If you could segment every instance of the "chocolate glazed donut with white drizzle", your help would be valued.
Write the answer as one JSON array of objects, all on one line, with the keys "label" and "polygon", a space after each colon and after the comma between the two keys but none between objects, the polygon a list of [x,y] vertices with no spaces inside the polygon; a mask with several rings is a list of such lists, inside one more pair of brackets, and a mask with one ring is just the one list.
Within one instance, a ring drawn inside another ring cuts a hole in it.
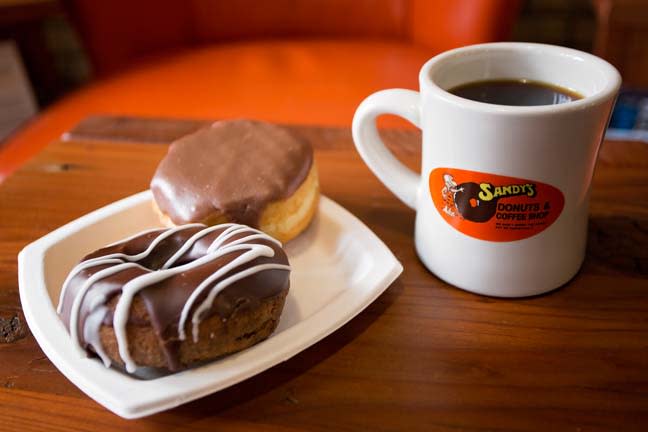
[{"label": "chocolate glazed donut with white drizzle", "polygon": [[78,349],[99,356],[107,367],[112,365],[140,377],[149,377],[178,371],[248,347],[266,338],[277,326],[289,287],[289,263],[280,243],[261,231],[240,224],[226,224],[209,227],[201,224],[191,224],[168,229],[150,230],[107,246],[85,257],[70,273],[63,285],[57,310],[71,335],[73,343]]}]

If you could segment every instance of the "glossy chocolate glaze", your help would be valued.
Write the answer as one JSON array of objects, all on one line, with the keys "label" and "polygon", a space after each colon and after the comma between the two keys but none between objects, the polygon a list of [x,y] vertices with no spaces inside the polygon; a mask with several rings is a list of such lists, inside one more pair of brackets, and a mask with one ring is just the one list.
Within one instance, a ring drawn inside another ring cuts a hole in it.
[{"label": "glossy chocolate glaze", "polygon": [[[190,296],[201,282],[245,252],[241,250],[223,254],[212,260],[191,269],[174,275],[159,282],[148,285],[136,294],[142,299],[146,309],[146,314],[131,313],[128,318],[128,325],[152,326],[166,357],[168,370],[173,371],[183,368],[178,359],[179,334],[178,323],[182,309]],[[148,255],[134,262],[139,265],[101,279],[91,285],[84,297],[79,308],[78,331],[81,346],[85,349],[91,348],[84,334],[85,322],[94,306],[99,302],[108,305],[115,296],[119,296],[124,285],[135,278],[158,270],[195,234],[203,230],[206,226],[193,226],[186,228],[175,228],[176,232],[157,244]],[[254,307],[262,300],[279,294],[289,288],[289,271],[272,269],[254,273],[229,285],[217,295],[212,306],[200,320],[216,315],[226,321],[237,308]],[[93,266],[82,270],[70,279],[61,298],[59,314],[70,331],[70,318],[75,299],[84,283],[93,275],[116,264],[112,263]],[[81,262],[117,253],[133,256],[144,252],[156,238],[168,230],[155,230],[103,248],[86,256]],[[260,256],[235,268],[213,282],[211,286],[233,274],[266,263],[288,265],[287,257],[279,245],[263,238],[256,238],[245,242],[269,246],[275,254],[271,257]],[[174,268],[190,263],[208,254],[208,247],[228,228],[223,224],[199,239],[168,268]],[[222,247],[255,233],[248,228],[242,227],[243,231],[232,236],[224,241]],[[103,318],[103,325],[113,326],[114,301]],[[208,289],[195,301],[193,309],[207,296]],[[192,327],[190,322],[184,327]]]},{"label": "glossy chocolate glaze", "polygon": [[260,214],[269,203],[286,198],[293,194],[306,178],[313,162],[313,152],[309,144],[285,129],[268,123],[247,120],[218,121],[211,126],[181,138],[172,144],[167,155],[160,163],[151,183],[151,189],[159,209],[176,224],[204,221],[215,214],[225,215],[228,221],[258,227]]}]

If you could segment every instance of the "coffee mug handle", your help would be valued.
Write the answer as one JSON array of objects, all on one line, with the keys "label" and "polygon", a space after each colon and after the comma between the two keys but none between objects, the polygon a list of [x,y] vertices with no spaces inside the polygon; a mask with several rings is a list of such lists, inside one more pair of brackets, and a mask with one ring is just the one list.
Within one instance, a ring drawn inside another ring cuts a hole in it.
[{"label": "coffee mug handle", "polygon": [[408,168],[398,160],[382,141],[376,126],[376,117],[382,114],[394,114],[404,118],[420,128],[420,94],[415,91],[403,89],[389,89],[377,92],[369,96],[360,104],[355,113],[352,126],[353,139],[358,152],[371,170],[385,185],[391,192],[412,209],[416,209],[418,189],[420,182],[420,175]]}]

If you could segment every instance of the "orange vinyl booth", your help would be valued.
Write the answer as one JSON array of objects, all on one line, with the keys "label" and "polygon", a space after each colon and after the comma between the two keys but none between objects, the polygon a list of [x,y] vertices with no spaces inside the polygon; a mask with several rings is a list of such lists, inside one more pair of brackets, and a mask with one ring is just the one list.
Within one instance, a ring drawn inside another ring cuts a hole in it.
[{"label": "orange vinyl booth", "polygon": [[[424,62],[439,52],[463,45],[499,40],[507,37],[518,8],[518,0],[239,0],[234,1],[184,0],[72,0],[65,4],[78,28],[98,79],[47,109],[0,146],[0,180],[87,115],[102,114],[208,119],[246,117],[287,124],[308,124],[349,127],[356,107],[370,93],[388,87],[417,88],[417,72]],[[403,125],[392,118],[382,125]]]}]

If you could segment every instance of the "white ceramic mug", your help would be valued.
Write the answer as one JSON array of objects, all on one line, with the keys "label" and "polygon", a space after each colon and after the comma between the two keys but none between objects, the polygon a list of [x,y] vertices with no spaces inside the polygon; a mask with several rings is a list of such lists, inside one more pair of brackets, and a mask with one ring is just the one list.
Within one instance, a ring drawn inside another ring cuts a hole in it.
[{"label": "white ceramic mug", "polygon": [[[419,74],[420,92],[402,89],[383,90],[371,95],[360,104],[353,120],[353,137],[358,151],[371,170],[396,196],[416,211],[415,245],[420,259],[438,277],[460,288],[482,294],[501,297],[517,297],[535,295],[555,289],[570,280],[580,268],[585,254],[590,187],[598,152],[621,81],[620,75],[614,67],[598,57],[568,48],[530,43],[493,43],[464,47],[443,53],[426,62]],[[470,82],[497,79],[526,79],[553,84],[579,93],[583,99],[556,105],[530,106],[504,106],[473,101],[450,94],[447,90]],[[397,160],[381,140],[374,122],[380,114],[393,114],[404,117],[423,131],[421,174],[413,172]]]}]

